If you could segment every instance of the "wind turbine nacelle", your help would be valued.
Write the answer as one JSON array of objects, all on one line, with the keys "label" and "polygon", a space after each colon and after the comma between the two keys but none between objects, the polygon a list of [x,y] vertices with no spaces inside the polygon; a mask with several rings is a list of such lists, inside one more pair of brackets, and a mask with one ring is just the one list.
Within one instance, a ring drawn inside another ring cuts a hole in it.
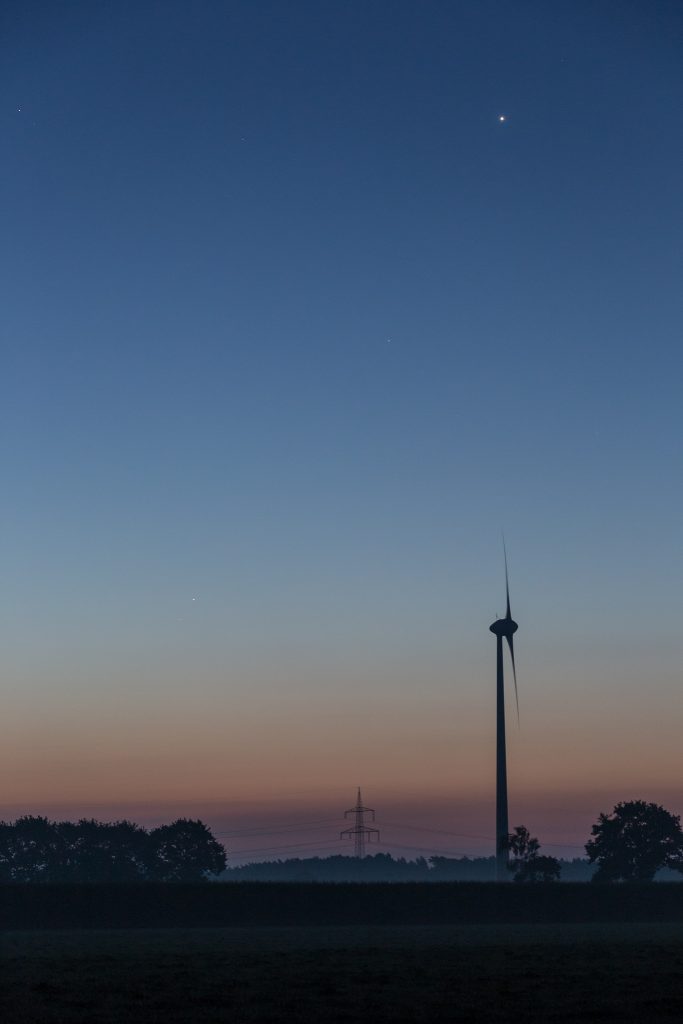
[{"label": "wind turbine nacelle", "polygon": [[497,619],[489,628],[497,637],[510,637],[518,630],[518,624],[510,618],[503,619]]}]

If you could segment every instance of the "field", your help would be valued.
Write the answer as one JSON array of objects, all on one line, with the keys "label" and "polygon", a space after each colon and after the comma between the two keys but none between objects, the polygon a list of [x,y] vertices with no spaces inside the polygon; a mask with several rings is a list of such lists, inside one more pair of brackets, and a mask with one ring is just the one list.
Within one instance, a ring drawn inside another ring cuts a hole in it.
[{"label": "field", "polygon": [[421,884],[245,884],[226,885],[0,886],[0,1020],[5,1024],[112,1024],[122,1022],[268,1024],[347,1024],[363,1020],[373,1024],[507,1020],[516,1024],[586,1021],[679,1022],[683,1020],[683,885],[601,886],[582,884],[523,886],[476,883]]},{"label": "field", "polygon": [[550,885],[499,885],[483,882],[413,883],[248,883],[216,884],[64,884],[0,885],[0,929],[131,928],[270,926],[378,926],[490,924],[660,922],[683,925],[683,886],[680,882],[619,886],[566,883]]},{"label": "field", "polygon": [[0,1019],[6,1024],[85,1022],[89,1024],[208,1022],[376,1022],[522,1021],[527,1022],[620,1021],[680,1022],[683,1018],[683,928],[677,924],[583,924],[568,924],[363,927],[316,927],[30,931],[3,932],[1,943]]}]

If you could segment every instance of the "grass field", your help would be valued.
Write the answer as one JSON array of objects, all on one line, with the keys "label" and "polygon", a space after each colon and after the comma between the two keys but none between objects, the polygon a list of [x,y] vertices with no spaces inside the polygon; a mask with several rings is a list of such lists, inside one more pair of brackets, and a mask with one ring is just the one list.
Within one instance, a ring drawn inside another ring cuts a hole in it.
[{"label": "grass field", "polygon": [[0,885],[0,929],[13,930],[92,928],[96,929],[312,926],[426,926],[507,924],[654,923],[683,924],[683,883],[604,885],[565,883],[558,885],[498,885],[494,883],[450,883],[348,883],[106,884],[70,884]]},{"label": "grass field", "polygon": [[683,1021],[683,928],[678,924],[483,925],[428,927],[311,927],[86,931],[6,931],[0,939],[0,1018],[4,1024],[172,1022],[375,1022],[519,1021],[524,1022],[618,1021],[667,1023]]}]

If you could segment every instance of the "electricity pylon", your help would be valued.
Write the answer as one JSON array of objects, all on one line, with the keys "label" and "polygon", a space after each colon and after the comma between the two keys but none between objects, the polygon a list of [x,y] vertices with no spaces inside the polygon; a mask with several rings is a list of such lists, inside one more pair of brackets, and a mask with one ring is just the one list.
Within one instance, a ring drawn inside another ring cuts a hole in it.
[{"label": "electricity pylon", "polygon": [[365,825],[364,816],[367,812],[372,815],[371,821],[375,821],[375,810],[363,806],[360,787],[358,789],[356,806],[346,811],[343,817],[347,818],[350,815],[354,815],[354,826],[345,830],[340,833],[340,839],[354,838],[354,856],[362,859],[365,855],[365,848],[366,842],[372,842],[375,835],[378,843],[380,834],[378,829]]}]

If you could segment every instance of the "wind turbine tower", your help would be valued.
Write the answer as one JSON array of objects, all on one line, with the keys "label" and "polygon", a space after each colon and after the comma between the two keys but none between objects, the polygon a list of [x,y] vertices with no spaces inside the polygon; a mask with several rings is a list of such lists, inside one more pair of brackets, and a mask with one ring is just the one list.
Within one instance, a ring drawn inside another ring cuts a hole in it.
[{"label": "wind turbine tower", "polygon": [[497,713],[496,748],[496,881],[509,881],[507,843],[509,831],[508,816],[505,705],[503,650],[503,639],[507,641],[510,653],[513,674],[517,715],[519,720],[519,709],[513,639],[518,626],[511,616],[507,560],[506,552],[504,546],[506,591],[506,618],[496,620],[490,627],[496,638],[497,661],[496,684]]}]

